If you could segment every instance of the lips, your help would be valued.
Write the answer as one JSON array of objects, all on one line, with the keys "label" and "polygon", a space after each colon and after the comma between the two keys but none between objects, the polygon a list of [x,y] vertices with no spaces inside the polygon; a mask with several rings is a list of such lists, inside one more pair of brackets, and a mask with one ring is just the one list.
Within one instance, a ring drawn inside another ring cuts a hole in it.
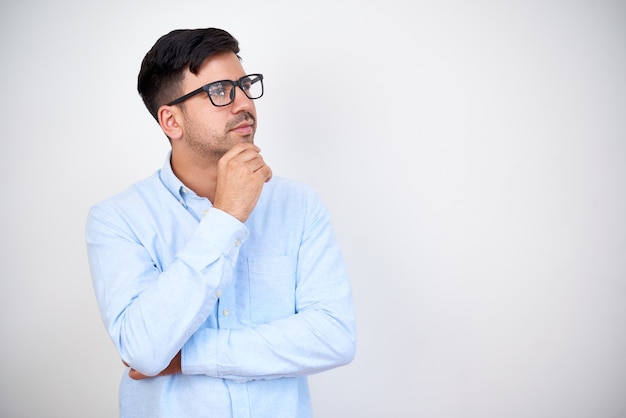
[{"label": "lips", "polygon": [[238,114],[227,126],[227,130],[242,134],[249,134],[254,132],[255,123],[255,119],[253,115],[248,112]]},{"label": "lips", "polygon": [[242,123],[238,125],[231,129],[231,131],[242,134],[248,134],[253,132],[254,122],[250,121],[244,123]]},{"label": "lips", "polygon": [[248,128],[252,127],[254,124],[254,122],[252,121],[248,121],[241,123],[234,127],[232,130],[236,130]]}]

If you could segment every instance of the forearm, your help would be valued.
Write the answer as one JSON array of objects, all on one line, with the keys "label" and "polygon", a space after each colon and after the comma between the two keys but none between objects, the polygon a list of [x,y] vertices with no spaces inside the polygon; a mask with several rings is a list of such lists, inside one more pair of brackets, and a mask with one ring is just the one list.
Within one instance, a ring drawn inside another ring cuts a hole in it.
[{"label": "forearm", "polygon": [[117,317],[112,319],[108,328],[111,337],[116,345],[121,357],[133,368],[147,375],[155,375],[165,368],[176,353],[211,313],[217,298],[216,293],[226,279],[224,275],[226,261],[222,258],[218,258],[201,274],[189,268],[182,263],[175,263],[170,270],[160,275],[156,282],[141,292]]},{"label": "forearm", "polygon": [[[315,263],[303,253],[300,258],[299,268],[301,274],[295,292],[295,313],[261,324],[251,324],[248,328],[226,329],[203,328],[197,331],[183,347],[183,373],[205,375],[239,380],[262,379],[308,375],[345,364],[353,359],[355,348],[355,321],[351,291],[346,270],[335,242],[330,238],[325,246],[325,257]],[[289,299],[286,293],[284,299]]]},{"label": "forearm", "polygon": [[[287,314],[274,320],[260,321],[265,323],[234,329],[201,329],[183,346],[182,359],[183,373],[200,374],[237,380],[264,379],[308,375],[345,364],[352,360],[356,346],[354,309],[347,270],[331,226],[328,212],[316,199],[307,208],[308,221],[299,241],[297,263],[293,270],[296,284],[294,289],[287,280],[280,288],[275,287],[278,276],[273,274],[254,278],[259,288],[272,289],[271,293],[260,294],[250,299],[255,308],[265,309],[267,313],[277,310],[278,306],[272,307],[264,300],[264,296],[275,304],[287,310],[291,302],[295,308],[292,314]],[[282,273],[289,274],[290,267]]]},{"label": "forearm", "polygon": [[351,314],[342,318],[334,317],[321,310],[309,310],[281,320],[247,329],[200,329],[182,349],[182,368],[184,374],[199,374],[241,381],[308,375],[350,363],[355,353],[355,335],[354,322]]},{"label": "forearm", "polygon": [[232,266],[236,260],[239,249],[232,243],[242,237],[240,222],[232,221],[236,227],[218,228],[212,224],[223,223],[228,214],[214,212],[202,223],[184,246],[177,253],[174,260],[163,271],[145,246],[130,239],[116,229],[107,227],[106,218],[99,218],[95,213],[90,219],[88,226],[88,250],[95,290],[106,327],[123,360],[135,369],[146,375],[155,375],[165,368],[187,340],[211,313],[217,299],[217,292],[230,282],[232,275]]}]

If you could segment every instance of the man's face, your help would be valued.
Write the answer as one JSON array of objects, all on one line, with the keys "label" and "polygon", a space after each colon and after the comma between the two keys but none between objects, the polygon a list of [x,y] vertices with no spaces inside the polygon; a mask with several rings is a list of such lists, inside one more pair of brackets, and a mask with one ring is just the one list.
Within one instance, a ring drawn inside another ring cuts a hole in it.
[{"label": "man's face", "polygon": [[[198,157],[219,158],[235,144],[241,142],[253,142],[256,129],[256,112],[254,101],[248,98],[239,87],[235,87],[235,97],[232,103],[223,107],[214,106],[206,93],[200,93],[185,101],[182,110],[183,119],[182,123],[184,134],[182,145]],[[192,91],[208,83],[221,80],[237,80],[246,74],[237,56],[232,51],[211,56],[203,64],[197,74],[186,71],[182,84],[184,93]]]}]

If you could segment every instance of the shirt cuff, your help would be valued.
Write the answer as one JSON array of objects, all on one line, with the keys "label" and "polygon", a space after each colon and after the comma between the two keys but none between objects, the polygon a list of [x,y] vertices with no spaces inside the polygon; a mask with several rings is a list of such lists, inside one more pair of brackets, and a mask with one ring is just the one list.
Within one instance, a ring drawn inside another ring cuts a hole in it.
[{"label": "shirt cuff", "polygon": [[[238,220],[229,214],[217,208],[211,208],[202,219],[198,227],[191,238],[187,246],[179,254],[179,258],[183,259],[186,264],[199,271],[202,270],[216,258],[223,255],[227,258],[235,258],[238,253],[240,245],[247,239],[249,231],[247,227]],[[209,254],[214,254],[214,257],[210,257]]]},{"label": "shirt cuff", "polygon": [[217,355],[220,330],[211,328],[202,328],[195,333],[185,344],[182,348],[181,353],[181,369],[183,374],[192,375],[196,375],[200,374],[218,378],[218,372]]}]

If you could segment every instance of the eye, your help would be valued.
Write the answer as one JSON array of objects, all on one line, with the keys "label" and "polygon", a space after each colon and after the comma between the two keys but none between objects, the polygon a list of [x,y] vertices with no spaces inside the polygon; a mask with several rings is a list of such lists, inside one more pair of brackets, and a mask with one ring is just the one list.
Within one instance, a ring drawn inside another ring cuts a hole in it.
[{"label": "eye", "polygon": [[246,79],[241,80],[241,84],[240,84],[243,90],[248,91],[251,89],[252,85],[252,81],[250,78],[246,78]]},{"label": "eye", "polygon": [[210,86],[209,89],[208,94],[212,96],[213,97],[222,97],[226,95],[227,95],[227,91],[225,87],[221,83],[217,83],[215,84]]}]

